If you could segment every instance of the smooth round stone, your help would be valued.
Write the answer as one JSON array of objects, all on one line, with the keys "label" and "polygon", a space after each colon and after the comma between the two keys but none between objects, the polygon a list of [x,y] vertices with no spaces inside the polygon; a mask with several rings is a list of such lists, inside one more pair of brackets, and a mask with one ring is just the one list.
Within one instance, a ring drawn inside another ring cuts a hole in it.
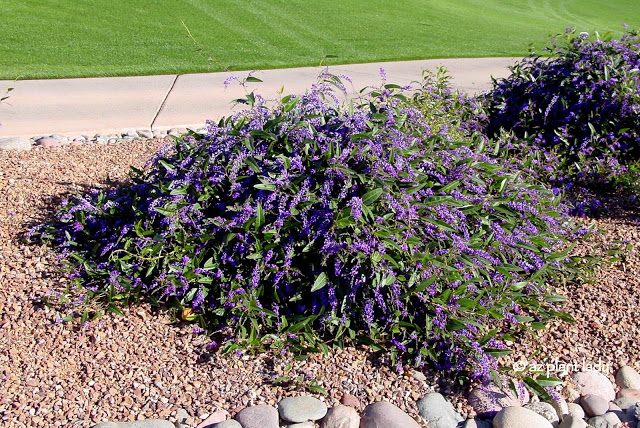
[{"label": "smooth round stone", "polygon": [[152,138],[153,136],[153,135],[152,131],[143,129],[139,130],[137,130],[137,135],[138,133],[139,137],[146,138]]},{"label": "smooth round stone", "polygon": [[310,421],[309,421],[306,422],[298,423],[287,425],[286,428],[315,428],[315,423]]},{"label": "smooth round stone", "polygon": [[591,417],[603,415],[609,410],[609,402],[603,398],[597,395],[591,394],[582,397],[580,403],[585,412],[587,416]]},{"label": "smooth round stone", "polygon": [[50,137],[56,140],[60,141],[66,139],[68,139],[64,136],[59,134],[52,134]]},{"label": "smooth round stone", "polygon": [[587,428],[588,426],[586,422],[581,418],[577,418],[571,415],[567,415],[562,421],[558,428]]},{"label": "smooth round stone", "polygon": [[55,140],[50,138],[46,138],[48,139],[44,139],[38,140],[41,142],[38,144],[40,147],[47,148],[58,147],[62,146],[62,141]]},{"label": "smooth round stone", "polygon": [[584,410],[579,404],[575,403],[569,403],[567,404],[569,415],[572,416],[577,419],[581,419],[585,417],[586,416]]},{"label": "smooth round stone", "polygon": [[321,401],[313,397],[307,396],[299,396],[297,397],[289,397],[282,400],[278,403],[278,410],[281,418],[286,421],[297,423],[308,421],[313,421],[321,419],[327,414],[327,406]]},{"label": "smooth round stone", "polygon": [[175,425],[169,421],[160,419],[146,419],[148,420],[143,420],[131,422],[108,422],[96,424],[91,428],[175,428]]},{"label": "smooth round stone", "polygon": [[464,418],[454,410],[453,405],[449,402],[439,393],[431,393],[426,395],[416,402],[420,415],[426,420],[429,427],[432,428],[456,428],[460,422],[464,421]]},{"label": "smooth round stone", "polygon": [[350,394],[345,394],[341,397],[340,402],[344,405],[354,407],[354,408],[359,409],[363,406],[362,405],[358,398]]},{"label": "smooth round stone", "polygon": [[494,428],[552,428],[551,423],[546,419],[533,411],[523,407],[506,407],[496,414],[493,423]]},{"label": "smooth round stone", "polygon": [[243,428],[243,427],[240,423],[235,420],[224,420],[226,421],[219,422],[213,425],[212,428]]},{"label": "smooth round stone", "polygon": [[622,423],[618,416],[613,413],[606,413],[606,414],[594,417],[589,419],[588,425],[597,428],[617,428],[616,425]]},{"label": "smooth round stone", "polygon": [[408,415],[395,405],[385,401],[380,401],[368,405],[363,412],[361,418],[360,428],[420,428],[420,425]]},{"label": "smooth round stone", "polygon": [[413,369],[412,374],[413,379],[420,381],[426,381],[426,376],[421,372]]},{"label": "smooth round stone", "polygon": [[243,428],[279,428],[279,417],[277,409],[268,405],[257,405],[255,406],[248,407],[242,410],[235,416],[235,420],[241,424]]},{"label": "smooth round stone", "polygon": [[558,426],[560,420],[554,408],[550,403],[542,402],[535,403],[528,403],[523,407],[533,411],[548,420],[554,427]]},{"label": "smooth round stone", "polygon": [[566,399],[567,403],[579,403],[581,395],[578,391],[571,386],[569,385],[564,385],[563,389],[562,390],[562,396]]},{"label": "smooth round stone", "polygon": [[119,141],[115,138],[111,138],[106,142],[109,144],[114,144],[118,142]]},{"label": "smooth round stone", "polygon": [[463,427],[464,428],[492,428],[493,426],[492,421],[479,419],[468,419]]},{"label": "smooth round stone", "polygon": [[552,399],[551,404],[554,409],[555,410],[559,420],[563,420],[562,419],[569,414],[569,412],[568,403],[561,397],[557,398],[559,399]]},{"label": "smooth round stone", "polygon": [[640,389],[622,389],[618,391],[617,396],[619,398],[625,397],[636,398],[640,401]]},{"label": "smooth round stone", "polygon": [[573,384],[575,389],[583,396],[591,394],[600,396],[601,397],[608,401],[613,401],[615,398],[615,391],[613,385],[605,375],[597,371],[585,371],[583,372],[575,372],[571,377],[571,381]]},{"label": "smooth round stone", "polygon": [[157,130],[154,130],[153,133],[153,137],[159,137],[167,134],[166,133],[166,132],[161,131]]},{"label": "smooth round stone", "polygon": [[640,374],[636,370],[629,366],[622,366],[618,371],[615,378],[616,384],[622,389],[640,389]]},{"label": "smooth round stone", "polygon": [[617,398],[614,402],[620,409],[625,411],[640,401],[639,399],[631,397],[620,397],[622,398]]},{"label": "smooth round stone", "polygon": [[626,414],[633,417],[634,419],[639,420],[640,420],[640,403],[639,403],[632,406],[628,409],[627,408]]},{"label": "smooth round stone", "polygon": [[322,428],[358,428],[360,425],[360,417],[355,409],[351,407],[343,405],[338,405],[328,410],[328,411],[322,422]]},{"label": "smooth round stone", "polygon": [[43,145],[50,144],[59,145],[59,140],[49,137],[42,137],[35,140],[35,142],[36,145]]},{"label": "smooth round stone", "polygon": [[[228,412],[224,410],[220,410],[214,412],[201,422],[196,428],[206,428],[218,423],[224,422],[227,418]],[[234,420],[233,422],[237,424]],[[233,426],[235,425],[230,425]]]},{"label": "smooth round stone", "polygon": [[190,417],[190,416],[186,410],[182,408],[180,408],[176,410],[176,428],[188,428],[187,423],[189,422],[187,422]]},{"label": "smooth round stone", "polygon": [[474,409],[478,416],[483,417],[491,417],[504,408],[509,407],[518,407],[529,402],[530,397],[528,391],[523,387],[520,392],[520,397],[515,396],[509,387],[509,379],[505,378],[501,380],[503,388],[493,382],[476,388],[469,394],[468,399],[469,404]]},{"label": "smooth round stone", "polygon": [[29,139],[22,137],[8,137],[4,138],[0,138],[0,150],[10,150],[27,151],[31,150],[32,146],[31,142]]}]

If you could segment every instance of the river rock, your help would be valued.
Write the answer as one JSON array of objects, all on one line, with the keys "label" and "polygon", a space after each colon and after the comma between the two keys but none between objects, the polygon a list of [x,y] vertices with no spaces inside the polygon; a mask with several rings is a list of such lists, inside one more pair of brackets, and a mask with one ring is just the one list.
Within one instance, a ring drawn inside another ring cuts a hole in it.
[{"label": "river rock", "polygon": [[380,401],[368,405],[363,411],[360,424],[360,428],[420,428],[420,425],[408,415],[395,405],[385,401]]},{"label": "river rock", "polygon": [[640,389],[640,374],[636,370],[629,366],[622,366],[618,371],[615,378],[616,384],[622,389]]},{"label": "river rock", "polygon": [[322,428],[358,428],[360,425],[360,417],[355,409],[351,407],[343,405],[338,405],[328,410],[328,411],[322,422]]},{"label": "river rock", "polygon": [[212,413],[195,428],[206,428],[210,427],[215,424],[222,422],[226,420],[228,415],[228,412],[224,410],[220,410]]},{"label": "river rock", "polygon": [[0,150],[9,150],[28,151],[32,148],[30,140],[26,138],[22,137],[7,137],[5,138],[0,138]]},{"label": "river rock", "polygon": [[129,422],[107,422],[96,424],[91,428],[175,428],[175,425],[169,421],[161,419],[148,419],[144,420]]},{"label": "river rock", "polygon": [[640,402],[637,398],[629,397],[622,397],[615,400],[613,402],[623,410],[625,411],[637,403]]},{"label": "river rock", "polygon": [[240,423],[235,420],[230,419],[232,420],[227,420],[220,422],[217,423],[209,427],[214,428],[243,428],[243,427]]},{"label": "river rock", "polygon": [[297,423],[308,421],[313,421],[321,419],[327,414],[327,406],[321,401],[316,398],[309,396],[298,396],[296,397],[289,397],[282,400],[278,403],[278,410],[281,418],[286,421]]},{"label": "river rock", "polygon": [[358,398],[350,394],[344,394],[341,398],[340,400],[341,404],[359,409],[363,406],[362,405]]},{"label": "river rock", "polygon": [[279,416],[277,408],[267,405],[256,405],[245,408],[235,415],[235,420],[241,424],[243,428],[279,428]]},{"label": "river rock", "polygon": [[503,408],[515,406],[521,406],[529,402],[529,394],[525,387],[519,388],[519,397],[515,396],[509,387],[509,380],[505,378],[501,379],[502,387],[493,382],[478,387],[473,390],[468,397],[469,404],[480,417],[492,417]]},{"label": "river rock", "polygon": [[609,410],[609,402],[600,396],[592,394],[588,394],[581,398],[580,404],[584,410],[586,415],[590,417],[598,416],[603,415]]},{"label": "river rock", "polygon": [[548,420],[554,427],[558,426],[560,420],[555,409],[550,403],[542,402],[535,403],[528,403],[523,407],[533,411]]},{"label": "river rock", "polygon": [[632,406],[627,409],[626,414],[632,416],[637,420],[640,420],[640,403],[638,403]]},{"label": "river rock", "polygon": [[429,427],[432,428],[456,428],[460,422],[464,421],[464,418],[454,410],[453,405],[449,402],[439,393],[431,393],[426,395],[416,402],[420,415],[426,420]]},{"label": "river rock", "polygon": [[589,419],[588,425],[597,428],[617,428],[616,426],[621,423],[621,421],[618,416],[613,413],[606,413],[606,414],[594,417]]},{"label": "river rock", "polygon": [[590,394],[597,395],[603,398],[607,401],[613,401],[615,398],[615,391],[613,385],[605,375],[597,371],[584,371],[582,372],[576,372],[572,374],[571,379],[575,389],[582,395],[588,395]]},{"label": "river rock", "polygon": [[497,413],[493,421],[494,428],[552,428],[551,423],[546,419],[533,411],[523,407],[514,406],[504,408]]},{"label": "river rock", "polygon": [[413,379],[420,381],[426,381],[427,378],[423,372],[415,370],[412,370],[412,375]]},{"label": "river rock", "polygon": [[555,411],[557,416],[560,421],[564,419],[564,417],[568,415],[569,411],[568,404],[564,398],[560,397],[556,398],[558,399],[554,399],[550,402]]},{"label": "river rock", "polygon": [[464,428],[492,428],[493,426],[492,421],[488,420],[479,419],[475,418],[477,419],[468,419],[463,427]]},{"label": "river rock", "polygon": [[622,389],[618,391],[617,396],[619,398],[626,397],[638,399],[639,402],[640,400],[640,389]]},{"label": "river rock", "polygon": [[588,426],[586,422],[581,418],[577,418],[571,415],[567,415],[562,421],[558,427],[559,428],[587,428]]},{"label": "river rock", "polygon": [[191,417],[185,409],[181,408],[180,408],[176,410],[176,428],[188,428],[189,423],[188,421]]},{"label": "river rock", "polygon": [[153,132],[149,130],[145,129],[138,129],[137,132],[138,135],[143,138],[153,138]]},{"label": "river rock", "polygon": [[575,403],[568,403],[568,407],[569,415],[570,415],[577,419],[581,419],[585,417],[586,416],[584,410],[579,404]]}]

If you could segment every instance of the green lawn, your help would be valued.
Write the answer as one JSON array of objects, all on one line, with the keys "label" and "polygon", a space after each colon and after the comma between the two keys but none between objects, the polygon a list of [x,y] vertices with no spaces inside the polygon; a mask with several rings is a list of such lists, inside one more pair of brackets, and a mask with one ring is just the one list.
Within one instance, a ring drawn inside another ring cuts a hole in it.
[{"label": "green lawn", "polygon": [[636,0],[314,0],[0,0],[0,79],[14,79],[161,74],[286,67],[329,64],[452,57],[524,56],[530,43],[540,49],[548,35],[561,32],[569,25],[581,31],[610,31],[619,36],[623,21],[635,28],[640,27],[640,8]]}]

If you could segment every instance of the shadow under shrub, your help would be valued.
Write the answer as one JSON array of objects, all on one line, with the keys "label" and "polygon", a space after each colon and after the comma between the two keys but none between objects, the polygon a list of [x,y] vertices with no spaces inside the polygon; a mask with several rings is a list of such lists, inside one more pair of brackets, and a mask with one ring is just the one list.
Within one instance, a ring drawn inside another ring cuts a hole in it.
[{"label": "shadow under shrub", "polygon": [[267,108],[259,96],[248,94],[249,110],[208,126],[208,135],[185,137],[157,155],[147,172],[133,171],[133,185],[81,195],[63,205],[57,221],[41,232],[41,237],[63,251],[78,286],[108,303],[142,295],[153,300],[178,303],[185,318],[200,322],[225,351],[268,346],[300,352],[327,350],[327,344],[359,343],[390,352],[394,362],[434,363],[442,369],[469,370],[474,377],[487,377],[496,364],[492,356],[505,352],[501,340],[514,330],[543,328],[546,320],[560,315],[553,306],[563,298],[553,295],[552,284],[573,278],[576,262],[568,256],[567,239],[575,232],[556,196],[543,186],[531,184],[526,175],[496,161],[493,148],[480,141],[451,139],[445,131],[435,135],[421,113],[410,105],[396,84],[372,92],[361,106],[342,107],[334,98],[328,81],[322,81],[303,96],[286,96],[276,108]]},{"label": "shadow under shrub", "polygon": [[[503,130],[511,133],[517,139],[527,142],[528,148],[546,153],[551,167],[545,174],[554,185],[569,186],[576,184],[599,188],[609,188],[619,185],[626,187],[638,180],[628,177],[637,174],[637,165],[640,155],[640,39],[636,31],[629,31],[619,40],[592,40],[587,33],[575,34],[575,30],[569,29],[560,40],[554,39],[544,56],[533,54],[512,67],[510,77],[494,81],[494,88],[483,96],[488,122],[486,129],[489,137],[498,137]],[[637,192],[639,188],[631,186],[631,190]]]}]

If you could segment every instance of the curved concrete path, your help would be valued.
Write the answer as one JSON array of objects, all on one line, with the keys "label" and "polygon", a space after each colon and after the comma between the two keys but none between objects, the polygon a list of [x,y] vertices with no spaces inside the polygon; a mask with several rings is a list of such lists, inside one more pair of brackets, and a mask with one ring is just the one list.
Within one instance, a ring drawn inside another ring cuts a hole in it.
[{"label": "curved concrete path", "polygon": [[[248,72],[236,71],[199,74],[98,78],[45,80],[0,81],[0,95],[6,88],[13,87],[10,97],[0,104],[0,137],[49,135],[53,133],[74,135],[116,132],[128,128],[164,129],[174,127],[195,127],[202,124],[208,119],[216,120],[234,111],[232,100],[244,95],[246,90],[236,83],[225,88],[223,83],[229,76],[246,77]],[[354,84],[347,86],[354,94],[366,86],[380,86],[380,67],[386,71],[388,83],[406,84],[421,80],[421,70],[443,66],[449,70],[454,88],[471,93],[485,90],[490,87],[492,77],[506,77],[509,73],[508,67],[516,62],[517,58],[472,58],[468,59],[443,59],[329,66],[330,73],[348,75]],[[246,88],[261,94],[268,99],[277,99],[279,90],[284,86],[284,94],[302,93],[313,84],[324,67],[298,68],[256,71],[253,75],[261,79],[263,83],[252,83]]]}]

